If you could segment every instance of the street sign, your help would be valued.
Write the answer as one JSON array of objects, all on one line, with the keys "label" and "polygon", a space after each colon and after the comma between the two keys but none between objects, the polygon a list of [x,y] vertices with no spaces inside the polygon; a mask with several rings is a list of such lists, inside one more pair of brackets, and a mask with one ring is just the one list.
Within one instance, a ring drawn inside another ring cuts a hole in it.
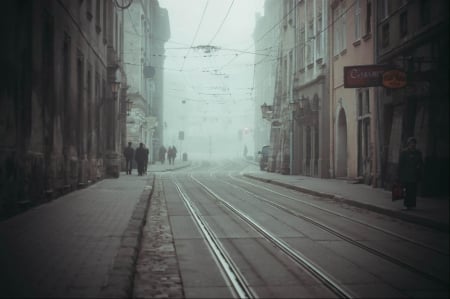
[{"label": "street sign", "polygon": [[367,87],[382,86],[382,74],[386,71],[392,69],[392,66],[384,65],[358,65],[354,66],[344,66],[344,88],[356,88]]}]

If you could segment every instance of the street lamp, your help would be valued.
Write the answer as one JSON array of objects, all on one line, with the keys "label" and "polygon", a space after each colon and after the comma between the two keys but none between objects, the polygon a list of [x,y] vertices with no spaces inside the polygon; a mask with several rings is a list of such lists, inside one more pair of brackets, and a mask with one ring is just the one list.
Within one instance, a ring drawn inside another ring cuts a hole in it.
[{"label": "street lamp", "polygon": [[129,99],[127,99],[126,102],[126,106],[127,116],[129,116],[133,105],[133,101]]},{"label": "street lamp", "polygon": [[118,91],[119,91],[121,82],[115,81],[113,82],[111,82],[111,89],[113,94],[116,95],[117,95]]},{"label": "street lamp", "polygon": [[272,105],[267,105],[265,102],[264,104],[260,106],[262,114],[262,118],[264,119],[268,119],[269,118],[269,114],[273,113],[272,112]]}]

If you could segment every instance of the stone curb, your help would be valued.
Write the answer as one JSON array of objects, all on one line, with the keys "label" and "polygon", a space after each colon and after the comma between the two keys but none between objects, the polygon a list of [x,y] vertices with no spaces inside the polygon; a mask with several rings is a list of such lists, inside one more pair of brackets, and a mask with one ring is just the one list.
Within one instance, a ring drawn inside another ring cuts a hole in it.
[{"label": "stone curb", "polygon": [[171,168],[167,168],[162,170],[154,171],[151,172],[165,172],[172,171],[180,169],[186,168],[192,165],[190,164],[192,163],[188,163],[187,165]]},{"label": "stone curb", "polygon": [[136,205],[123,235],[121,239],[121,243],[118,251],[114,259],[113,265],[108,274],[108,277],[100,292],[99,297],[104,298],[130,298],[132,294],[135,271],[138,254],[141,243],[143,232],[142,231],[146,221],[146,216],[150,205],[150,201],[155,185],[155,175],[152,177],[151,182],[151,186],[146,186],[140,196],[139,202]]},{"label": "stone curb", "polygon": [[342,202],[354,206],[367,209],[382,214],[420,225],[447,232],[449,231],[449,226],[445,223],[440,222],[414,215],[404,213],[400,211],[395,211],[387,209],[377,206],[363,203],[340,196],[333,194],[321,192],[306,188],[288,184],[275,180],[262,178],[254,176],[247,174],[243,174],[243,176],[253,179],[272,184],[280,186],[297,191],[315,196],[327,198]]}]

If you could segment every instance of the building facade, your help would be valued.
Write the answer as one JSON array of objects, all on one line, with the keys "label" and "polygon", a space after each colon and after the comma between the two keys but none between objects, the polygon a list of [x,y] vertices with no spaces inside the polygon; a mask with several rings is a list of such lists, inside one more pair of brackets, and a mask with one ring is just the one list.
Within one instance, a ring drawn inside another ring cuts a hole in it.
[{"label": "building facade", "polygon": [[293,141],[292,166],[291,173],[325,178],[329,176],[329,144],[330,140],[329,127],[329,98],[328,73],[329,69],[327,41],[328,33],[327,27],[328,1],[320,0],[304,0],[297,3],[295,9],[295,45],[294,49],[295,65],[294,81],[292,88],[293,97],[291,107],[293,115]]},{"label": "building facade", "polygon": [[39,204],[108,176],[116,178],[119,174],[120,138],[120,85],[125,85],[126,78],[121,64],[122,36],[122,11],[115,6],[114,1],[32,1],[4,1],[1,16],[2,37],[5,42],[2,46],[2,64],[5,68],[2,73],[0,128],[2,138],[0,142],[0,215],[17,212],[21,207]]},{"label": "building facade", "polygon": [[264,7],[264,15],[256,15],[255,29],[253,35],[255,46],[255,68],[254,72],[255,80],[254,86],[255,92],[255,110],[254,131],[255,157],[258,157],[257,152],[261,150],[263,146],[270,144],[271,116],[266,115],[262,116],[261,106],[264,105],[272,107],[273,101],[276,77],[276,69],[278,61],[278,48],[279,30],[273,28],[281,16],[281,2],[276,0],[266,0]]},{"label": "building facade", "polygon": [[128,80],[127,93],[127,102],[133,106],[128,113],[126,131],[127,141],[132,143],[135,148],[142,142],[149,150],[149,162],[153,163],[157,158],[157,151],[163,136],[163,98],[162,94],[163,84],[164,46],[170,36],[170,30],[167,10],[159,7],[158,1],[150,1],[141,0],[132,2],[124,17],[125,25],[124,60]]},{"label": "building facade", "polygon": [[340,177],[358,180],[375,186],[380,175],[377,161],[378,153],[377,131],[378,125],[378,114],[375,96],[375,87],[361,86],[350,88],[344,85],[344,68],[354,66],[370,66],[375,64],[374,45],[375,37],[373,33],[374,22],[372,1],[368,0],[342,1],[331,1],[329,20],[330,78],[330,132],[331,136],[330,149],[331,166],[330,171],[331,177]]},{"label": "building facade", "polygon": [[421,193],[425,195],[433,195],[448,194],[449,164],[449,127],[448,114],[449,108],[448,71],[449,67],[448,48],[449,9],[447,1],[390,1],[380,0],[376,2],[376,60],[377,64],[387,64],[406,72],[407,83],[406,87],[398,89],[377,88],[377,100],[380,106],[380,137],[382,180],[383,186],[388,187],[396,180],[397,176],[396,172],[399,154],[405,145],[405,141],[411,136],[417,137],[417,148],[422,151],[424,159],[424,172],[422,181],[419,188]]}]

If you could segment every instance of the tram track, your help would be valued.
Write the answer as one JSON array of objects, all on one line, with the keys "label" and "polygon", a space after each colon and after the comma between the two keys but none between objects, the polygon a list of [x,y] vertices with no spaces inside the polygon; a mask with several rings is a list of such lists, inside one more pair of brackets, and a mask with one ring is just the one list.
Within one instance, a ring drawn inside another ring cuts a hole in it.
[{"label": "tram track", "polygon": [[[237,218],[245,223],[257,232],[267,241],[293,261],[296,265],[308,273],[313,277],[322,283],[325,287],[339,298],[352,298],[355,296],[339,284],[336,279],[332,277],[317,265],[280,238],[277,237],[255,221],[250,217],[229,203],[204,184],[197,179],[191,173],[190,178],[203,188],[213,199],[217,201]],[[240,273],[233,261],[229,258],[229,254],[227,253],[205,221],[197,213],[194,207],[189,209],[197,224],[202,230],[206,241],[217,258],[227,278],[233,285],[235,294],[239,294],[243,298],[257,298],[256,294],[253,293],[249,287],[240,289],[245,283],[245,279]],[[188,195],[183,191],[179,183],[175,183],[185,203],[190,206],[194,206],[190,200]],[[222,257],[225,262],[221,263]]]},{"label": "tram track", "polygon": [[[301,213],[297,210],[293,211],[292,209],[278,203],[276,203],[234,184],[221,180],[223,182],[234,188],[237,188],[257,199],[264,202],[269,205],[296,217],[300,218],[325,231],[355,246],[379,257],[396,265],[427,278],[444,286],[448,287],[448,281],[447,281],[439,276],[426,272],[408,263],[372,247],[366,245],[344,234],[339,232],[331,227]],[[295,201],[335,215],[368,227],[398,238],[402,240],[433,251],[439,254],[447,255],[449,254],[441,250],[416,241],[385,230],[377,227],[349,217],[331,210],[285,195],[267,188],[249,183],[249,184],[263,189],[279,196],[287,198]],[[202,184],[204,188],[205,188],[210,192],[206,186]]]}]

